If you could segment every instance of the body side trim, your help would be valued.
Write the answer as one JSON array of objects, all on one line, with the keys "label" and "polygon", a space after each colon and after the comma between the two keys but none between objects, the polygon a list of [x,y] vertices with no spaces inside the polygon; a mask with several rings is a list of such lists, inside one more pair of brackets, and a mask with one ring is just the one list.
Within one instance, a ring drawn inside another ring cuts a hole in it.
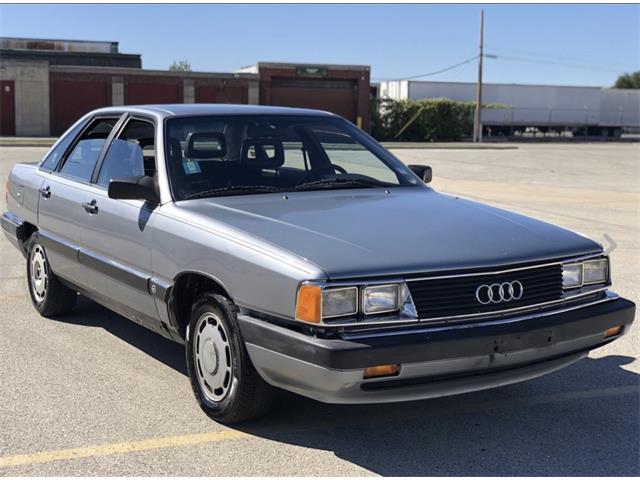
[{"label": "body side trim", "polygon": [[149,284],[150,274],[145,273],[85,249],[79,249],[78,256],[79,263],[86,265],[90,268],[116,280],[144,292],[149,293]]},{"label": "body side trim", "polygon": [[53,250],[90,268],[117,280],[139,290],[150,293],[149,286],[150,274],[134,269],[128,266],[92,252],[47,231],[40,230],[39,234],[43,240],[45,248]]}]

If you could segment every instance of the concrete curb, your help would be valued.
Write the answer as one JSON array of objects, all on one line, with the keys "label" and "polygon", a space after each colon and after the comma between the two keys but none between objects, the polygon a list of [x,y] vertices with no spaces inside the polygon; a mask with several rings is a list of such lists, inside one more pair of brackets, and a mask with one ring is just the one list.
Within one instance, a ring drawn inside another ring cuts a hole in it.
[{"label": "concrete curb", "polygon": [[53,145],[57,140],[57,138],[49,137],[44,138],[38,137],[0,137],[0,147],[19,147],[23,146],[28,147],[49,147]]}]

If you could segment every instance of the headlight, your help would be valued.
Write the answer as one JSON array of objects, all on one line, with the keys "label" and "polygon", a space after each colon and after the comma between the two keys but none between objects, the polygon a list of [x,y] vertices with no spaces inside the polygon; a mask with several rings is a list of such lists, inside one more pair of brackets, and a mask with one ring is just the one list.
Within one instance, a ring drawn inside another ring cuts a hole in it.
[{"label": "headlight", "polygon": [[322,295],[322,314],[323,318],[352,315],[356,314],[358,310],[358,291],[357,287],[345,287],[343,288],[332,288],[323,290]]},{"label": "headlight", "polygon": [[395,311],[399,309],[399,284],[394,284],[392,285],[381,285],[365,287],[363,290],[363,300],[362,298],[363,313],[369,315]]},{"label": "headlight", "polygon": [[601,283],[607,283],[609,280],[609,262],[608,258],[598,258],[600,259],[589,260],[582,262],[564,264],[562,267],[563,289],[572,288]]},{"label": "headlight", "polygon": [[569,288],[578,287],[582,285],[583,275],[583,265],[580,263],[575,263],[571,264],[565,264],[562,268],[563,288]]},{"label": "headlight", "polygon": [[585,261],[583,264],[583,284],[590,284],[607,282],[608,278],[608,259],[597,259],[599,260]]},{"label": "headlight", "polygon": [[407,285],[402,282],[388,284],[331,286],[330,284],[312,283],[304,282],[298,289],[295,308],[295,319],[303,322],[315,324],[323,324],[328,319],[327,325],[344,323],[355,324],[369,321],[389,321],[388,317],[367,318],[366,316],[390,313],[393,321],[417,321],[418,316]]}]

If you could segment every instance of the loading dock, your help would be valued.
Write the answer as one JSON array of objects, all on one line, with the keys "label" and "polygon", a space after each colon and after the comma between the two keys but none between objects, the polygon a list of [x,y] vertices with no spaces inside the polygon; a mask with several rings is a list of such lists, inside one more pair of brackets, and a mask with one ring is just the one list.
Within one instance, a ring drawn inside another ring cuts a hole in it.
[{"label": "loading dock", "polygon": [[255,65],[243,68],[241,72],[258,74],[260,83],[260,105],[276,105],[320,109],[339,114],[367,131],[369,127],[369,107],[370,67],[355,65],[312,65],[289,63],[274,63],[260,62]]}]

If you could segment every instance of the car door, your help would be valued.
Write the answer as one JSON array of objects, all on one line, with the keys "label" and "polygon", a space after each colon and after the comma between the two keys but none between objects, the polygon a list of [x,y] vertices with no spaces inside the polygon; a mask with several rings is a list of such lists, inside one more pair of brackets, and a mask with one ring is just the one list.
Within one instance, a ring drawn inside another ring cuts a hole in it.
[{"label": "car door", "polygon": [[144,175],[156,176],[155,151],[156,145],[154,120],[130,115],[119,127],[96,170],[88,191],[91,197],[86,200],[94,207],[93,212],[86,215],[83,224],[84,233],[83,240],[84,248],[80,255],[80,262],[92,266],[88,273],[87,284],[100,296],[105,298],[105,302],[117,311],[140,323],[152,328],[159,327],[157,307],[149,289],[149,282],[151,275],[151,229],[157,206],[141,200],[122,200],[108,198],[108,187],[110,179]]},{"label": "car door", "polygon": [[45,245],[51,267],[56,274],[78,286],[85,286],[89,276],[88,268],[78,261],[83,242],[84,230],[88,215],[83,205],[90,201],[92,188],[90,183],[96,165],[109,136],[119,120],[119,114],[102,117],[96,117],[89,121],[62,153],[61,159],[48,157],[41,166],[39,173],[43,178],[38,205],[38,222],[41,236]]}]

